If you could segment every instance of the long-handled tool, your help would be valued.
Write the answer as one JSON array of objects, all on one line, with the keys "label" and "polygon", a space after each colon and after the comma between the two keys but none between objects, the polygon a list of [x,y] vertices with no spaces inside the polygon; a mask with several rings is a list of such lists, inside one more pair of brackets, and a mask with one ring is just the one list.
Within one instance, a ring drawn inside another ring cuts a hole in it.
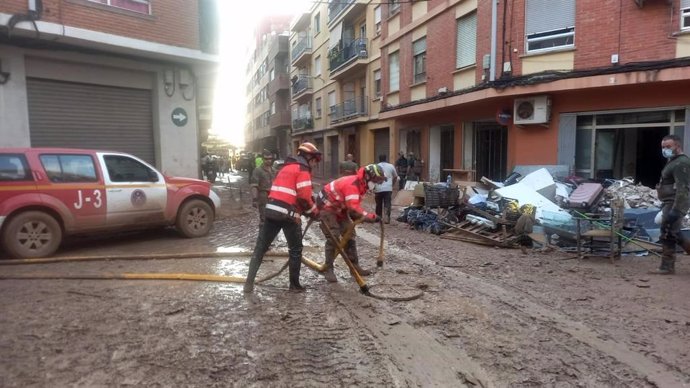
[{"label": "long-handled tool", "polygon": [[351,237],[356,225],[362,222],[362,218],[353,222],[351,226],[346,229],[339,242],[326,222],[322,224],[327,233],[327,237],[335,246],[337,251],[342,257],[359,286],[362,293],[369,296],[369,289],[366,283],[362,277],[358,272],[349,258],[344,248]]}]

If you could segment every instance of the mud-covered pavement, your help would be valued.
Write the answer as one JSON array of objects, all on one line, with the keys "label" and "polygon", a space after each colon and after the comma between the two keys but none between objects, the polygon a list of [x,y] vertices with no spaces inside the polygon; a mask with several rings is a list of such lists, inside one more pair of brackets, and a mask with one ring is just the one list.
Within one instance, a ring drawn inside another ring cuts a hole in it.
[{"label": "mud-covered pavement", "polygon": [[[568,387],[690,387],[690,267],[687,256],[680,256],[675,277],[656,277],[645,274],[659,263],[653,257],[626,257],[612,265],[607,259],[571,260],[572,255],[555,252],[535,252],[525,257],[519,250],[496,249],[450,240],[413,230],[394,221],[384,231],[387,245],[384,267],[375,268],[380,233],[377,225],[361,225],[357,241],[363,265],[376,271],[366,279],[368,286],[405,285],[424,291],[421,298],[406,302],[379,300],[362,295],[342,262],[338,262],[339,284],[329,284],[319,275],[303,266],[302,283],[310,288],[306,293],[288,292],[287,272],[259,286],[249,298],[241,293],[241,284],[158,280],[0,280],[0,387],[107,386],[255,386],[260,387],[309,386]],[[255,210],[250,207],[245,185],[242,203],[230,203],[230,188],[220,187],[225,203],[211,236],[188,241],[167,230],[69,242],[59,252],[60,256],[136,255],[247,250],[253,247],[258,221]],[[1,275],[75,275],[137,273],[202,273],[244,276],[249,254],[242,256],[162,260],[119,260],[0,266]],[[311,227],[305,240],[305,256],[320,261],[323,238],[317,228]],[[276,272],[286,259],[268,256],[258,276]],[[274,251],[285,251],[285,243],[277,240]]]}]

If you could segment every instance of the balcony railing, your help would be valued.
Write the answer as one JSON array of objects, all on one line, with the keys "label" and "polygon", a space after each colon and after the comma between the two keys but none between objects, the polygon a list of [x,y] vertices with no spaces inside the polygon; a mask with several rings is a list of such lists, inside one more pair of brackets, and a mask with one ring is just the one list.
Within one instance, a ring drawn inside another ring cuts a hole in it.
[{"label": "balcony railing", "polygon": [[335,47],[329,50],[328,56],[329,60],[329,70],[333,71],[337,69],[355,58],[358,59],[364,59],[368,58],[368,39],[364,38],[357,39],[346,41],[342,41]]},{"label": "balcony railing", "polygon": [[332,123],[349,120],[362,116],[366,116],[368,114],[367,103],[367,96],[360,96],[353,99],[347,100],[340,104],[331,107],[330,119]]},{"label": "balcony railing", "polygon": [[295,131],[299,131],[308,129],[312,129],[314,127],[313,120],[311,117],[301,117],[299,118],[293,119],[292,124],[294,132]]},{"label": "balcony railing", "polygon": [[299,40],[293,49],[291,55],[291,61],[293,62],[303,54],[307,51],[312,51],[312,43],[310,37],[305,37]]},{"label": "balcony railing", "polygon": [[304,75],[299,75],[297,79],[293,81],[292,86],[292,94],[293,98],[294,98],[308,90],[312,89],[312,78]]},{"label": "balcony railing", "polygon": [[289,111],[279,111],[270,116],[269,121],[269,125],[272,129],[280,127],[285,127],[290,125],[291,115]]},{"label": "balcony railing", "polygon": [[342,12],[344,10],[350,5],[356,1],[354,0],[330,0],[328,7],[328,21],[329,23],[337,18]]}]

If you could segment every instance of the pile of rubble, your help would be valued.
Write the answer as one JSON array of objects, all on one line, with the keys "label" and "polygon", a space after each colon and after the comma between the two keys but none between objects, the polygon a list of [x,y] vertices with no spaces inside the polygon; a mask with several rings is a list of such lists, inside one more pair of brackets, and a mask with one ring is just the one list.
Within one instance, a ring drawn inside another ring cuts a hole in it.
[{"label": "pile of rubble", "polygon": [[[436,207],[426,206],[416,197],[414,205],[405,209],[398,221],[406,222],[413,228],[444,235],[443,237],[503,247],[517,246],[523,230],[516,230],[517,220],[521,215],[518,209],[527,204],[532,205],[535,227],[529,236],[543,245],[554,244],[566,249],[582,245],[583,230],[609,230],[612,236],[619,235],[626,241],[639,240],[653,244],[658,240],[659,226],[655,221],[662,205],[654,189],[635,183],[633,179],[609,180],[602,182],[584,182],[578,178],[554,178],[547,167],[537,168],[523,176],[515,173],[505,182],[495,182],[483,177],[480,182],[462,185],[459,189],[462,193],[457,203],[450,206]],[[684,222],[687,227],[690,222],[686,216]],[[437,182],[435,189],[445,184]],[[614,203],[620,210],[612,209]],[[446,185],[449,191],[455,187]]]}]

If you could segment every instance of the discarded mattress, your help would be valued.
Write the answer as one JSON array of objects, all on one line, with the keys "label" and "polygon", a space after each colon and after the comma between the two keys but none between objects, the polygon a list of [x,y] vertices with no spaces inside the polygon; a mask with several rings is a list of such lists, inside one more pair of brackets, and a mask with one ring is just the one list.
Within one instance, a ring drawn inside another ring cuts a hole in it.
[{"label": "discarded mattress", "polygon": [[597,203],[603,192],[603,186],[598,183],[582,183],[571,193],[568,199],[568,207],[576,209],[588,209]]}]

